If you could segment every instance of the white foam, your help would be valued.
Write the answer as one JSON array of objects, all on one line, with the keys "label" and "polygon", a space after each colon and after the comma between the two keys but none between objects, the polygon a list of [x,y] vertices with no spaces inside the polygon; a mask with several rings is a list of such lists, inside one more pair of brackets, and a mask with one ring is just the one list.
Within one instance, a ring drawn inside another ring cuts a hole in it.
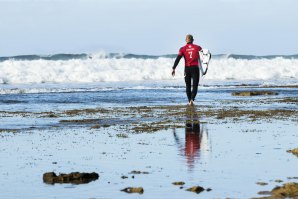
[{"label": "white foam", "polygon": [[208,70],[208,74],[206,75],[206,79],[219,80],[225,80],[229,79],[240,80],[267,80],[290,79],[298,79],[298,59],[286,59],[282,58],[268,59],[256,59],[250,60],[229,58],[227,59],[222,59],[216,59],[211,61],[210,66]]},{"label": "white foam", "polygon": [[[174,58],[167,58],[161,57],[157,59],[125,58],[109,58],[103,52],[97,55],[93,55],[91,59],[76,59],[64,61],[60,60],[56,61],[46,60],[20,61],[8,60],[0,63],[0,84],[17,84],[40,83],[48,82],[61,83],[79,83],[102,82],[137,81],[150,80],[160,80],[183,79],[184,60],[181,60],[177,70],[175,79],[171,75],[171,68],[174,62]],[[208,72],[204,79],[209,80],[226,80],[231,79],[240,81],[243,80],[257,80],[292,79],[298,79],[298,59],[292,59],[277,58],[273,59],[257,59],[251,60],[228,58],[223,57],[218,59],[214,59],[210,61]]]}]

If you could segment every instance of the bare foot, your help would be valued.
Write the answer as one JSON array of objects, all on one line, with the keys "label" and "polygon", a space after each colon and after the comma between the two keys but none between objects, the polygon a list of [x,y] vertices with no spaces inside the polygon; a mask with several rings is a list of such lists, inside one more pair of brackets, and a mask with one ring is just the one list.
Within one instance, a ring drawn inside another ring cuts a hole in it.
[{"label": "bare foot", "polygon": [[190,106],[194,106],[194,104],[193,100],[191,100],[188,105]]}]

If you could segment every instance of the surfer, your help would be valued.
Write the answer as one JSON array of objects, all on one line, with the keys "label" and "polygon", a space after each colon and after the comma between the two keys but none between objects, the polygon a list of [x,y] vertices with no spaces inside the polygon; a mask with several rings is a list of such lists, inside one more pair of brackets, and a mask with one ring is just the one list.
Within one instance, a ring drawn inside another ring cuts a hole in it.
[{"label": "surfer", "polygon": [[[191,107],[192,106],[194,105],[194,101],[196,96],[200,77],[199,65],[200,61],[200,57],[199,53],[202,49],[201,47],[193,43],[194,40],[192,35],[188,34],[187,36],[186,34],[186,40],[185,40],[187,44],[185,46],[181,47],[172,68],[172,76],[175,76],[175,70],[179,62],[183,55],[185,62],[185,66],[184,75],[186,86],[186,92],[188,99],[188,103]],[[191,87],[191,80],[193,84],[192,90]]]}]

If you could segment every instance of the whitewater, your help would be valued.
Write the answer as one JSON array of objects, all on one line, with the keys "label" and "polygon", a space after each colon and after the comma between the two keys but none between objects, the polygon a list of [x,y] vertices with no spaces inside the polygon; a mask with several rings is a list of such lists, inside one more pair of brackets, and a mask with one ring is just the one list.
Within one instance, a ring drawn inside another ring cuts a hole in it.
[{"label": "whitewater", "polygon": [[[183,80],[184,61],[182,59],[177,68],[176,77],[171,77],[171,69],[175,59],[175,55],[158,56],[123,54],[111,54],[102,52],[93,54],[61,54],[44,56],[32,55],[25,56],[5,57],[0,57],[0,84],[7,84],[11,85],[18,84],[63,83],[83,83],[112,82],[153,81]],[[252,81],[256,80],[274,82],[282,79],[283,84],[292,84],[298,81],[298,56],[262,56],[220,55],[215,55],[210,62],[208,72],[204,79],[205,82],[212,81],[224,82],[232,80],[240,82],[245,81]]]}]

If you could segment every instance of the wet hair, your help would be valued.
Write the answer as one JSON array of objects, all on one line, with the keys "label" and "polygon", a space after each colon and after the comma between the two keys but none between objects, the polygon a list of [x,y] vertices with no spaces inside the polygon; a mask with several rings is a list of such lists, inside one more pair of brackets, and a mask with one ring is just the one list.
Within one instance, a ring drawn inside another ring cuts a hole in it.
[{"label": "wet hair", "polygon": [[192,35],[191,34],[187,34],[189,35],[186,35],[186,41],[189,42],[193,42],[194,40]]}]

